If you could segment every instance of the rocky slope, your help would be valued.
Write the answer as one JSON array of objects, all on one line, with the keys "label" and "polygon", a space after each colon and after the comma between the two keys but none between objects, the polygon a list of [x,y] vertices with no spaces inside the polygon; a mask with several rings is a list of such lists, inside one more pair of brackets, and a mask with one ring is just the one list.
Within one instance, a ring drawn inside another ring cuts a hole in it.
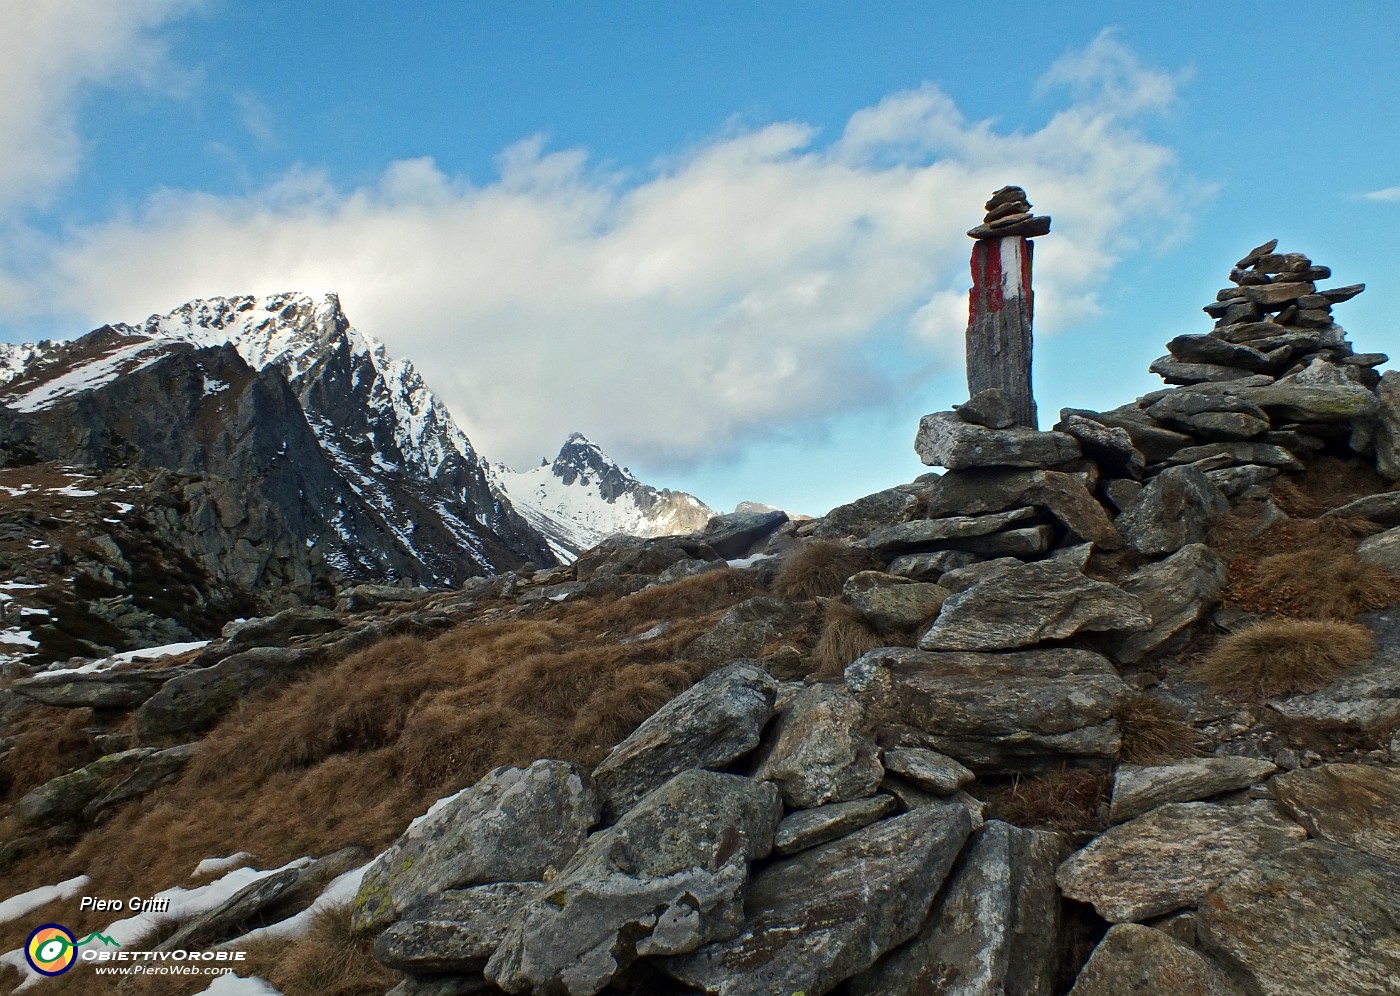
[{"label": "rocky slope", "polygon": [[[387,974],[346,992],[447,993],[863,994],[1196,992],[1229,995],[1396,992],[1400,943],[1400,733],[1400,378],[1379,354],[1358,355],[1330,316],[1321,266],[1262,246],[1239,262],[1215,330],[1172,340],[1171,386],[1110,412],[1066,410],[1052,432],[1016,427],[996,391],[922,420],[915,447],[938,472],[799,523],[776,511],[722,515],[688,537],[610,538],[564,568],[509,574],[435,594],[362,587],[330,610],[296,610],[242,627],[164,664],[112,661],[83,674],[30,674],[0,696],[6,722],[18,730],[97,704],[103,756],[6,799],[4,859],[33,886],[91,870],[47,849],[53,841],[102,843],[107,812],[131,839],[149,826],[131,808],[187,805],[216,774],[200,758],[258,719],[246,700],[312,732],[271,769],[295,797],[332,778],[340,796],[363,777],[366,801],[395,790],[415,758],[416,721],[441,726],[506,682],[482,725],[432,745],[460,773],[414,807],[422,815],[371,858],[313,818],[287,833],[317,837],[319,861],[282,868],[274,851],[244,890],[160,927],[209,944],[241,937],[249,924],[287,924],[319,894],[352,906],[353,927]],[[393,669],[465,674],[467,649],[488,646],[469,688],[376,694],[381,709],[332,717],[317,682],[365,664],[357,650],[399,633],[443,634]],[[602,732],[601,716],[630,709],[615,659],[634,676],[702,676],[640,722]],[[268,970],[285,992],[314,992],[280,962]],[[390,758],[394,775],[373,775],[369,757]],[[36,916],[64,913],[60,896]]]}]

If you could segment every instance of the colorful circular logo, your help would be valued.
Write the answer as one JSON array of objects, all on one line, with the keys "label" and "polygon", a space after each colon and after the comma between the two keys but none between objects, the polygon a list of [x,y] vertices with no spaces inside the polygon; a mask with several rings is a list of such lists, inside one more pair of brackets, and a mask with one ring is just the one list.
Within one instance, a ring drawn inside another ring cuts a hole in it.
[{"label": "colorful circular logo", "polygon": [[31,933],[25,948],[26,960],[35,971],[46,976],[55,976],[63,974],[71,968],[76,959],[76,946],[73,936],[65,926],[50,923],[40,926]]}]

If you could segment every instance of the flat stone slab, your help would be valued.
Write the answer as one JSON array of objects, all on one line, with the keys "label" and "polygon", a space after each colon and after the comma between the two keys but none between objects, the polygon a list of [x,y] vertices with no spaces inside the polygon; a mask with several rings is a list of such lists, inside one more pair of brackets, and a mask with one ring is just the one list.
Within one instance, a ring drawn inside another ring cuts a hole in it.
[{"label": "flat stone slab", "polygon": [[916,935],[971,830],[970,816],[962,805],[949,803],[920,809],[892,818],[764,868],[749,883],[743,928],[735,938],[710,944],[688,956],[667,961],[666,970],[680,981],[718,996],[768,996],[798,992],[823,994],[872,965],[879,957]]},{"label": "flat stone slab", "polygon": [[906,996],[918,993],[1015,994],[1019,996],[1051,996],[1060,952],[1061,900],[1055,885],[1055,869],[1068,848],[1058,834],[1021,828],[999,821],[989,821],[975,836],[954,869],[919,935],[850,983],[851,996]]},{"label": "flat stone slab", "polygon": [[605,814],[615,819],[656,787],[688,768],[723,768],[758,746],[762,730],[772,715],[778,686],[769,673],[755,661],[738,661],[711,674],[664,705],[607,755],[593,772],[594,783],[603,800]]},{"label": "flat stone slab", "polygon": [[826,805],[791,813],[778,824],[774,839],[774,850],[785,856],[837,839],[862,828],[891,813],[897,808],[897,801],[893,796],[881,793],[869,798]]},{"label": "flat stone slab", "polygon": [[520,915],[528,902],[544,888],[543,883],[499,883],[460,890],[449,890],[412,908],[375,941],[375,958],[386,966],[401,971],[426,975],[479,973],[506,935],[512,922]]},{"label": "flat stone slab", "polygon": [[1362,541],[1357,545],[1357,555],[1359,559],[1376,565],[1392,573],[1400,574],[1400,527],[1394,527]]},{"label": "flat stone slab", "polygon": [[1400,978],[1400,867],[1327,841],[1311,841],[1279,852],[1261,855],[1222,885],[1202,905],[1197,927],[1201,944],[1210,953],[1245,973],[1264,996],[1296,996],[1315,993],[1354,996],[1395,996]]},{"label": "flat stone slab", "polygon": [[82,674],[38,674],[14,681],[9,687],[16,693],[43,704],[57,707],[132,708],[139,706],[156,693],[167,680],[194,669],[187,667],[165,669],[116,670]]},{"label": "flat stone slab", "polygon": [[857,545],[886,553],[895,553],[934,547],[943,541],[982,536],[1003,531],[1016,524],[1033,520],[1037,514],[1033,508],[1024,507],[991,514],[955,516],[929,519],[917,519],[898,523],[873,531]]},{"label": "flat stone slab", "polygon": [[866,706],[873,721],[883,726],[906,727],[920,731],[918,740],[976,770],[1015,770],[1063,757],[1116,758],[1121,742],[1114,713],[1130,691],[1109,660],[1090,651],[1064,647],[999,654],[963,652],[932,653],[904,648],[880,648],[859,658],[845,670],[846,685]]},{"label": "flat stone slab", "polygon": [[1196,801],[1257,784],[1279,769],[1271,762],[1247,757],[1203,757],[1157,766],[1120,765],[1115,774],[1110,819],[1114,823],[1125,822],[1164,804]]},{"label": "flat stone slab", "polygon": [[1026,647],[1045,641],[1065,639],[1082,631],[1146,630],[1153,624],[1138,598],[1113,585],[1089,578],[1072,566],[1052,561],[1020,565],[988,578],[947,599],[936,621],[919,642],[924,650],[1000,650]]},{"label": "flat stone slab", "polygon": [[1243,996],[1222,970],[1198,952],[1158,930],[1136,924],[1118,924],[1109,930],[1081,971],[1069,996],[1119,996],[1161,993],[1165,996]]},{"label": "flat stone slab", "polygon": [[1367,765],[1335,763],[1296,770],[1276,777],[1268,783],[1269,790],[1284,811],[1304,826],[1312,836],[1346,846],[1400,866],[1400,769]]},{"label": "flat stone slab", "polygon": [[951,795],[975,779],[975,774],[953,758],[934,751],[921,748],[901,747],[887,750],[884,756],[884,765],[887,770],[908,778],[920,787],[939,795]]},{"label": "flat stone slab", "polygon": [[1332,517],[1361,518],[1387,526],[1400,526],[1400,490],[1375,495],[1365,496],[1346,503],[1323,514],[1322,518]]},{"label": "flat stone slab", "polygon": [[1227,568],[1222,559],[1205,545],[1194,543],[1183,547],[1163,561],[1143,565],[1121,583],[1122,590],[1137,598],[1150,620],[1150,627],[1114,636],[1111,652],[1122,663],[1134,663],[1148,658],[1168,644],[1176,635],[1199,621],[1218,601],[1227,580]]},{"label": "flat stone slab", "polygon": [[1061,865],[1056,878],[1065,896],[1092,904],[1102,917],[1111,922],[1139,921],[1198,904],[1221,881],[1249,866],[1262,855],[1306,840],[1306,830],[1280,815],[1273,803],[1261,801],[1245,805],[1226,806],[1200,802],[1169,804],[1107,831]]},{"label": "flat stone slab", "polygon": [[1046,468],[1078,458],[1082,454],[1077,440],[1065,433],[1043,432],[1019,426],[1001,429],[993,429],[963,421],[955,412],[938,412],[923,417],[913,446],[924,464],[954,470],[978,467],[1027,467]]}]

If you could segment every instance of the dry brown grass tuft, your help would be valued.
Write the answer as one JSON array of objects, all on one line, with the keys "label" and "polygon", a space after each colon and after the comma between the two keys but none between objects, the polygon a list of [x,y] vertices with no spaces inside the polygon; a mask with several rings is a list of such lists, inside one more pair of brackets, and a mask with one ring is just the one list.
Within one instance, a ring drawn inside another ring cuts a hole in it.
[{"label": "dry brown grass tuft", "polygon": [[0,764],[0,800],[16,801],[30,790],[47,781],[97,759],[100,753],[92,736],[83,729],[91,723],[92,709],[49,710],[50,722],[44,725],[36,725],[19,733],[13,745]]},{"label": "dry brown grass tuft", "polygon": [[351,923],[351,906],[329,909],[315,917],[306,936],[290,944],[283,941],[256,942],[247,946],[248,957],[242,975],[255,974],[264,977],[286,996],[379,996],[395,985],[403,976],[375,962],[372,953],[373,936],[355,931]]},{"label": "dry brown grass tuft", "polygon": [[1222,638],[1209,652],[1193,661],[1191,675],[1222,695],[1257,699],[1321,689],[1350,667],[1368,658],[1374,651],[1375,642],[1372,632],[1360,624],[1283,618],[1267,620]]},{"label": "dry brown grass tuft", "polygon": [[987,817],[1021,826],[1062,831],[1098,831],[1106,827],[1103,818],[1111,791],[1111,778],[1106,772],[1064,767],[1042,774],[1018,777],[1008,785],[990,788],[987,794]]},{"label": "dry brown grass tuft", "polygon": [[848,665],[870,650],[891,645],[889,638],[882,636],[851,607],[841,602],[830,602],[827,607],[822,631],[813,653],[813,667],[816,674],[823,677],[839,677]]},{"label": "dry brown grass tuft", "polygon": [[1400,578],[1378,566],[1358,559],[1349,542],[1329,547],[1316,547],[1270,555],[1260,560],[1251,574],[1253,582],[1270,594],[1274,604],[1280,607],[1281,613],[1303,619],[1348,620],[1361,612],[1382,608],[1400,599]]},{"label": "dry brown grass tuft", "polygon": [[618,671],[611,682],[597,687],[579,711],[569,732],[572,740],[586,749],[586,761],[596,763],[609,746],[621,742],[658,709],[692,684],[695,679],[691,671],[677,663],[654,665],[633,664]]},{"label": "dry brown grass tuft", "polygon": [[876,561],[870,552],[835,541],[820,540],[807,544],[795,551],[784,560],[773,582],[773,590],[778,596],[791,600],[802,600],[839,595],[846,580],[858,572],[876,567]]},{"label": "dry brown grass tuft", "polygon": [[1361,496],[1384,492],[1391,486],[1378,476],[1373,466],[1354,459],[1348,460],[1330,456],[1322,456],[1308,460],[1308,468],[1304,473],[1289,475],[1279,480],[1270,491],[1275,501],[1290,516],[1312,518]]},{"label": "dry brown grass tuft", "polygon": [[1122,739],[1121,757],[1123,761],[1135,764],[1155,764],[1200,755],[1198,732],[1182,721],[1179,711],[1161,700],[1144,693],[1131,695],[1120,707],[1116,714]]},{"label": "dry brown grass tuft", "polygon": [[753,572],[724,567],[709,570],[669,584],[653,586],[617,600],[612,614],[617,625],[632,626],[684,616],[701,615],[732,604],[738,596],[752,591],[754,584]]}]

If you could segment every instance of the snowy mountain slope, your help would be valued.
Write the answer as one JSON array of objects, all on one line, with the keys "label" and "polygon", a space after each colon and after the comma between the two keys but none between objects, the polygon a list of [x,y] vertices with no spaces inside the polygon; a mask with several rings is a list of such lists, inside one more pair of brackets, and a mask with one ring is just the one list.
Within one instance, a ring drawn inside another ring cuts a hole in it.
[{"label": "snowy mountain slope", "polygon": [[648,537],[688,533],[702,528],[715,513],[700,500],[686,493],[655,489],[639,481],[580,433],[570,435],[553,462],[519,473],[501,465],[490,465],[487,470],[494,487],[546,538],[557,555],[569,559],[608,536],[619,533]]}]

